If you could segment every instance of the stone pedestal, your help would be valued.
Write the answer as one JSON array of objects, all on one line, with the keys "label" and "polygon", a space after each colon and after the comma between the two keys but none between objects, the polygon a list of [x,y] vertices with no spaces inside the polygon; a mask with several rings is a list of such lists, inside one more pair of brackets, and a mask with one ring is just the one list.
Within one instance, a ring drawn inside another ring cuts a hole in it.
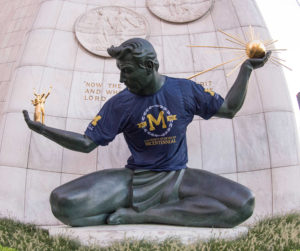
[{"label": "stone pedestal", "polygon": [[205,241],[212,239],[221,239],[232,240],[247,234],[249,229],[245,226],[241,226],[233,228],[218,228],[214,229],[210,228],[182,227],[176,226],[154,225],[119,225],[117,226],[106,226],[84,227],[73,228],[66,226],[58,226],[42,227],[49,230],[49,234],[53,236],[62,235],[79,241],[84,245],[92,245],[107,246],[117,241],[132,240],[138,240],[163,241],[169,238],[174,238],[179,240],[184,244],[190,244],[200,240]]}]

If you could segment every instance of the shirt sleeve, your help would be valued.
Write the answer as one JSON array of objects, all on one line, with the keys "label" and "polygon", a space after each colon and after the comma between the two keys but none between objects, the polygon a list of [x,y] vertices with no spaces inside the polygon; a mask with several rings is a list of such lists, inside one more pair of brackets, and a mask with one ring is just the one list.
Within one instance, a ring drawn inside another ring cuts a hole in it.
[{"label": "shirt sleeve", "polygon": [[122,132],[128,119],[128,115],[126,111],[124,111],[124,106],[121,106],[119,102],[114,102],[114,99],[110,99],[110,100],[106,102],[100,111],[90,123],[85,131],[85,135],[89,137],[92,140],[98,145],[105,146],[114,139],[116,135]]},{"label": "shirt sleeve", "polygon": [[206,120],[210,118],[217,113],[224,101],[224,99],[218,94],[209,89],[204,89],[203,86],[192,81],[188,80],[182,85],[186,110],[194,115],[198,115]]}]

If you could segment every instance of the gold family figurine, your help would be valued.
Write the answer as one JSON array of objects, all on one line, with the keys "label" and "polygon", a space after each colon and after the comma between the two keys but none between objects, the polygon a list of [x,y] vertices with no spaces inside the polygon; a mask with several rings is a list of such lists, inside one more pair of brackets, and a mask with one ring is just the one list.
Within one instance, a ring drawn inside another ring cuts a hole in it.
[{"label": "gold family figurine", "polygon": [[44,124],[45,114],[45,110],[44,105],[46,100],[50,94],[51,90],[52,90],[52,86],[51,85],[47,94],[43,93],[39,94],[37,94],[35,88],[34,91],[35,99],[30,101],[32,102],[32,103],[35,107],[34,117],[34,121],[39,122],[43,124]]}]

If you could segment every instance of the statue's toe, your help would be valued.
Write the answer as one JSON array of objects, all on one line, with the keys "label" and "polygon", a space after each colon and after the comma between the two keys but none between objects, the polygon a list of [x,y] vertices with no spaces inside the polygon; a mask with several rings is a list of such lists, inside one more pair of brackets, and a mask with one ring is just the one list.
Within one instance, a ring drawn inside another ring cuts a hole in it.
[{"label": "statue's toe", "polygon": [[130,224],[134,223],[133,220],[135,217],[133,216],[134,210],[130,208],[123,208],[119,209],[109,216],[107,220],[107,224],[112,225],[126,224]]},{"label": "statue's toe", "polygon": [[112,225],[117,225],[122,224],[122,222],[120,216],[115,213],[114,213],[110,215],[107,220],[107,224]]}]

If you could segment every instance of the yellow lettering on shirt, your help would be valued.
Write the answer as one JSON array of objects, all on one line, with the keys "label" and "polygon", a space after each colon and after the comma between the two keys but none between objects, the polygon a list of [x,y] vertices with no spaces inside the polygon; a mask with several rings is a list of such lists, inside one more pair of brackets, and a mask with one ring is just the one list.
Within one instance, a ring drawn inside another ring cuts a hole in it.
[{"label": "yellow lettering on shirt", "polygon": [[176,136],[171,136],[169,137],[152,138],[150,139],[144,140],[145,145],[148,146],[162,145],[169,144],[175,144],[176,142]]},{"label": "yellow lettering on shirt", "polygon": [[167,121],[172,121],[177,120],[177,116],[176,118],[177,115],[171,115],[167,116]]},{"label": "yellow lettering on shirt", "polygon": [[99,115],[95,117],[91,123],[93,126],[96,126],[98,122],[102,117]]},{"label": "yellow lettering on shirt", "polygon": [[167,128],[164,117],[163,114],[164,116],[164,111],[160,111],[159,115],[157,119],[154,118],[152,114],[148,114],[147,116],[149,123],[149,130],[151,131],[155,130],[155,126],[154,128],[153,123],[157,126],[159,126],[161,122],[162,124],[162,128]]},{"label": "yellow lettering on shirt", "polygon": [[147,122],[142,122],[137,124],[138,126],[138,128],[143,128],[147,126]]},{"label": "yellow lettering on shirt", "polygon": [[209,89],[204,89],[204,91],[208,93],[212,96],[216,95],[215,94],[215,92]]}]

